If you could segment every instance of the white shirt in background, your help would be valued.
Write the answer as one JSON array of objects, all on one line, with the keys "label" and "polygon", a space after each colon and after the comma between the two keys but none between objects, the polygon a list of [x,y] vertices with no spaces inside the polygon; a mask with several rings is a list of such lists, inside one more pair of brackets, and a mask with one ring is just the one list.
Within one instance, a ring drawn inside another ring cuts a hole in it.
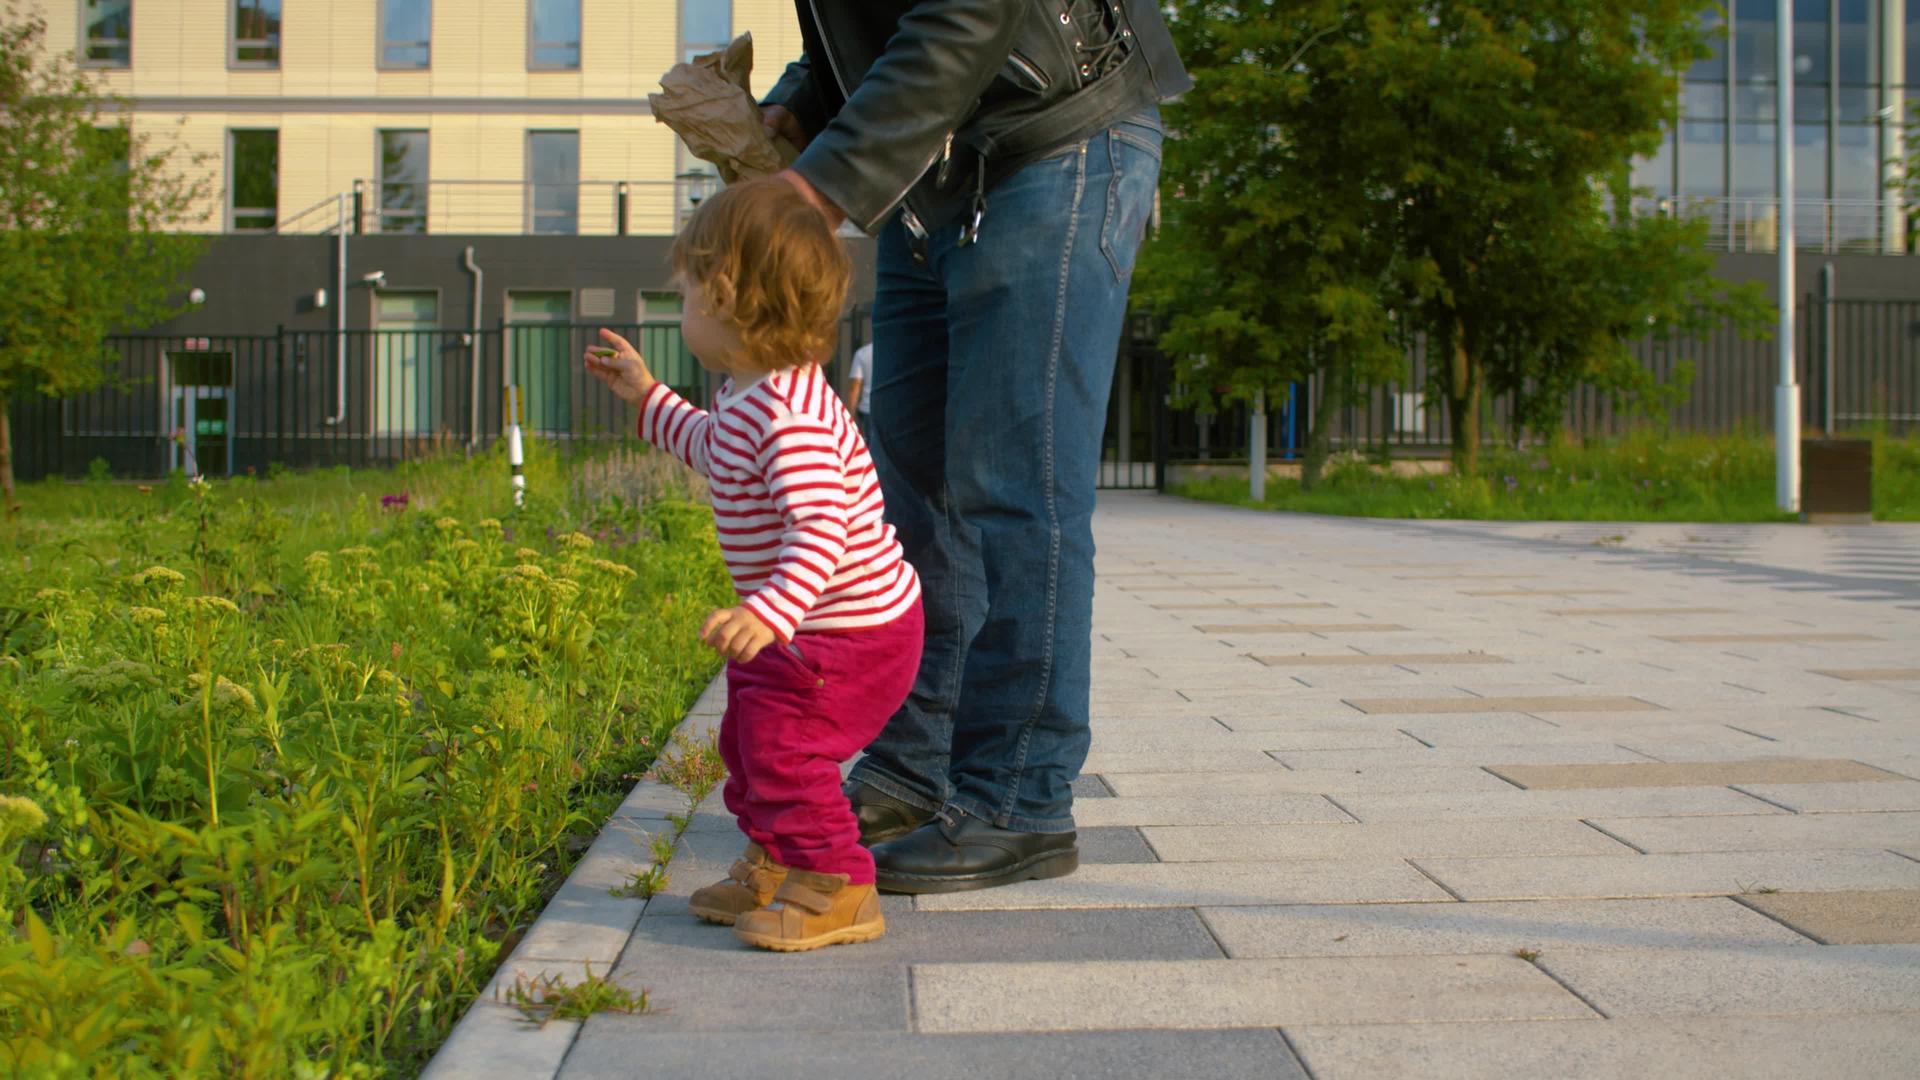
[{"label": "white shirt in background", "polygon": [[859,347],[853,355],[848,374],[849,381],[856,379],[861,380],[861,393],[855,411],[862,414],[871,414],[873,380],[872,375],[873,346],[870,342]]}]

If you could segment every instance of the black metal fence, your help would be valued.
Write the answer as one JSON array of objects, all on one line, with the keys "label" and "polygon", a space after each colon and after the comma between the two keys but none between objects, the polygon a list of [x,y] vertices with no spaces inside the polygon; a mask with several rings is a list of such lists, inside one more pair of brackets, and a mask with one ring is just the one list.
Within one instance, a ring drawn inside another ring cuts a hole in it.
[{"label": "black metal fence", "polygon": [[[522,423],[532,437],[578,442],[623,436],[633,424],[632,410],[586,372],[579,359],[603,325],[628,338],[647,358],[657,378],[704,406],[719,381],[701,369],[683,343],[677,321],[628,325],[555,323],[499,325],[476,332],[456,330],[289,331],[253,336],[120,335],[105,342],[107,378],[101,388],[63,400],[17,401],[11,409],[17,477],[83,476],[97,459],[119,476],[157,476],[176,469],[215,475],[265,471],[271,464],[295,468],[389,464],[438,450],[484,447],[502,435],[506,386],[521,391]],[[868,312],[857,309],[844,318],[834,364],[839,372],[867,331]]]},{"label": "black metal fence", "polygon": [[[632,411],[581,369],[578,357],[595,339],[600,324],[525,323],[479,330],[286,331],[262,336],[122,336],[107,341],[109,379],[103,388],[65,400],[16,401],[12,407],[16,472],[22,479],[84,475],[97,458],[121,476],[157,476],[177,468],[217,475],[286,467],[386,465],[438,449],[486,446],[502,434],[504,386],[522,389],[525,425],[535,437],[580,442],[625,435]],[[1808,299],[1801,304],[1797,348],[1805,427],[1850,430],[1872,427],[1898,433],[1920,430],[1920,302]],[[1134,316],[1119,348],[1099,482],[1109,488],[1159,488],[1168,462],[1244,461],[1248,453],[1246,407],[1174,411],[1171,363],[1157,348],[1152,320]],[[1640,360],[1663,382],[1692,368],[1691,391],[1668,413],[1666,428],[1680,433],[1771,429],[1777,355],[1771,340],[1746,338],[1727,329],[1697,342],[1638,345]],[[1444,454],[1451,436],[1444,407],[1427,393],[1433,361],[1416,342],[1403,380],[1363,389],[1356,402],[1336,410],[1329,433],[1335,447],[1375,449],[1398,455]],[[612,327],[636,342],[663,381],[703,405],[717,383],[688,354],[675,322]],[[1268,458],[1283,461],[1303,452],[1322,387],[1312,379],[1270,406]],[[1616,435],[1647,422],[1644,415],[1620,409],[1596,391],[1571,394],[1564,417],[1566,429],[1579,436]],[[843,323],[831,374],[840,380],[855,345],[870,339],[869,313],[856,308]],[[1489,442],[1510,436],[1510,402],[1491,400],[1482,427]]]},{"label": "black metal fence", "polygon": [[[1844,431],[1872,428],[1902,434],[1920,430],[1920,301],[1826,299],[1810,295],[1799,305],[1796,322],[1796,378],[1801,387],[1802,427]],[[1779,354],[1772,338],[1744,336],[1728,326],[1699,340],[1637,343],[1634,350],[1643,365],[1663,384],[1685,386],[1686,392],[1666,410],[1662,430],[1702,433],[1771,431]],[[1405,379],[1361,389],[1354,402],[1335,409],[1328,435],[1335,448],[1384,450],[1397,456],[1445,455],[1452,437],[1444,401],[1430,393],[1435,359],[1418,340],[1408,347]],[[1250,418],[1245,404],[1211,411],[1183,411],[1169,417],[1171,461],[1246,461]],[[1301,456],[1325,388],[1314,379],[1294,384],[1288,400],[1271,403],[1268,428],[1270,461]],[[1646,412],[1618,405],[1601,391],[1583,388],[1569,396],[1562,418],[1563,430],[1582,437],[1612,437],[1652,422]],[[1487,442],[1500,442],[1514,435],[1512,401],[1498,396],[1486,401],[1481,430]]]}]

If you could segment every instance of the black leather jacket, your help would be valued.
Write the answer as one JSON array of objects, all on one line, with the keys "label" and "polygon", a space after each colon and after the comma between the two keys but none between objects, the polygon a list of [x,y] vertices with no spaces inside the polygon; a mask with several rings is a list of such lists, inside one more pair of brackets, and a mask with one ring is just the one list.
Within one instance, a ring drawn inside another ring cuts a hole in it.
[{"label": "black leather jacket", "polygon": [[984,210],[986,193],[1013,170],[1192,85],[1154,0],[796,0],[806,50],[762,102],[787,107],[813,139],[793,167],[863,230],[874,234],[904,198],[910,228],[932,230],[957,219],[964,209]]}]

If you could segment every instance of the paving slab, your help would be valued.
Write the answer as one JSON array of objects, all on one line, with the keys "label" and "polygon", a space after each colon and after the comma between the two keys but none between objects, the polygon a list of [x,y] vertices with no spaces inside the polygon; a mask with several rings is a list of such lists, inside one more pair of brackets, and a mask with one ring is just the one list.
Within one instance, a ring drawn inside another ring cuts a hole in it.
[{"label": "paving slab", "polygon": [[1516,950],[1718,948],[1792,944],[1814,947],[1814,941],[1726,897],[1461,903],[1244,907],[1203,909],[1202,915],[1229,956],[1237,959],[1316,956],[1513,954]]},{"label": "paving slab", "polygon": [[1379,1077],[1476,1078],[1483,1080],[1538,1080],[1543,1077],[1578,1077],[1582,1080],[1645,1080],[1650,1077],[1728,1077],[1743,1080],[1806,1080],[1811,1077],[1844,1077],[1848,1080],[1909,1080],[1920,1073],[1920,1018],[1919,1011],[1857,1016],[1627,1018],[1602,1021],[1505,1022],[1410,1025],[1287,1026],[1285,1035],[1318,1080],[1372,1080]]},{"label": "paving slab", "polygon": [[1414,859],[1415,865],[1464,900],[1591,899],[1674,896],[1734,895],[1772,889],[1783,891],[1824,891],[1920,887],[1920,864],[1886,851],[1795,851],[1652,854],[1626,858],[1614,856],[1566,856]]},{"label": "paving slab", "polygon": [[[719,964],[690,968],[657,968],[638,962],[617,968],[615,976],[648,991],[649,1011],[641,1016],[601,1015],[610,1029],[642,1034],[665,1032],[836,1032],[853,1039],[867,1032],[906,1031],[910,1029],[910,993],[908,971],[905,966],[867,965],[770,965],[754,967]],[[709,928],[725,936],[725,928]]]},{"label": "paving slab", "polygon": [[1649,755],[1619,744],[1596,741],[1592,743],[1534,744],[1498,744],[1421,747],[1417,745],[1402,749],[1378,750],[1298,751],[1275,752],[1274,756],[1286,767],[1297,770],[1388,768],[1396,766],[1485,766],[1497,764],[1629,762],[1650,761]]},{"label": "paving slab", "polygon": [[1402,653],[1366,654],[1356,653],[1277,655],[1256,655],[1255,659],[1268,666],[1293,668],[1420,665],[1424,666],[1502,664],[1511,663],[1506,658],[1489,654],[1470,652],[1448,653]]},{"label": "paving slab", "polygon": [[1877,636],[1861,633],[1814,632],[1810,633],[1741,633],[1674,635],[1656,635],[1657,640],[1682,644],[1724,644],[1741,645],[1764,644],[1784,644],[1793,645],[1871,642],[1885,640]]},{"label": "paving slab", "polygon": [[1812,674],[1845,681],[1911,681],[1920,680],[1920,667],[1883,668],[1829,669],[1813,670]]},{"label": "paving slab", "polygon": [[1159,1027],[1201,1029],[1313,1023],[1403,1022],[1422,1023],[1478,1019],[1567,1018],[1592,1016],[1587,1007],[1532,965],[1509,957],[1471,956],[1159,962],[1054,965],[1034,964],[922,965],[913,971],[920,1030],[939,1032],[1059,1031]]},{"label": "paving slab", "polygon": [[1539,964],[1609,1017],[1665,1017],[1718,1015],[1864,1013],[1912,1009],[1920,1000],[1920,946],[1879,946],[1773,947],[1763,948],[1562,952],[1541,956]]},{"label": "paving slab", "polygon": [[1889,812],[1869,814],[1791,814],[1685,818],[1655,817],[1594,819],[1591,824],[1648,853],[1876,849],[1920,844],[1920,813]]},{"label": "paving slab", "polygon": [[1534,790],[1555,789],[1651,787],[1681,787],[1744,784],[1793,784],[1828,781],[1888,782],[1905,779],[1895,774],[1848,760],[1773,758],[1747,761],[1570,765],[1518,765],[1493,767],[1494,772],[1521,787]]},{"label": "paving slab", "polygon": [[[1230,906],[1287,903],[1335,903],[1448,902],[1452,897],[1406,862],[1392,859],[1328,859],[1286,863],[1171,863],[1083,866],[1069,877],[1027,882],[979,891],[916,896],[916,911],[971,911]],[[1920,863],[1908,863],[1920,873]]]},{"label": "paving slab", "polygon": [[1721,607],[1584,607],[1547,610],[1544,614],[1562,617],[1619,617],[1720,615],[1735,614],[1733,609]]},{"label": "paving slab", "polygon": [[1364,824],[1153,827],[1141,830],[1161,861],[1172,863],[1199,863],[1351,858],[1474,857],[1509,855],[1636,855],[1630,847],[1580,822],[1572,820],[1447,820]]},{"label": "paving slab", "polygon": [[1300,623],[1202,624],[1193,628],[1202,633],[1227,637],[1281,634],[1329,634],[1395,632],[1405,631],[1409,627],[1390,623],[1342,622],[1338,623]]},{"label": "paving slab", "polygon": [[1220,794],[1216,795],[1145,797],[1118,797],[1075,806],[1076,824],[1081,827],[1116,826],[1274,824],[1312,822],[1352,822],[1353,818],[1323,796],[1283,793],[1263,795]]},{"label": "paving slab", "polygon": [[1562,696],[1494,697],[1452,697],[1350,699],[1348,703],[1368,714],[1511,713],[1616,712],[1660,711],[1662,707],[1635,697],[1598,695],[1587,696],[1567,695]]},{"label": "paving slab", "polygon": [[1742,896],[1740,901],[1828,945],[1920,944],[1920,889],[1868,890],[1818,893],[1784,892]]},{"label": "paving slab", "polygon": [[1272,1027],[1207,1031],[1147,1030],[1045,1033],[996,1033],[988,1040],[973,1034],[866,1033],[856,1037],[801,1032],[754,1038],[732,1033],[650,1033],[643,1023],[606,1022],[590,1020],[560,1075],[561,1080],[631,1080],[643,1066],[645,1075],[710,1080],[765,1080],[795,1073],[803,1062],[805,1074],[846,1080],[1028,1080],[1033,1077],[1058,1077],[1064,1080],[1132,1080],[1139,1077],[1212,1077],[1227,1080],[1307,1080],[1278,1030]]},{"label": "paving slab", "polygon": [[501,1077],[513,1077],[517,1080],[543,1080],[554,1077],[582,1025],[577,1021],[552,1021],[543,1026],[529,1023],[518,1010],[481,998],[466,1012],[450,1037],[420,1074],[421,1080],[496,1080]]},{"label": "paving slab", "polygon": [[1884,783],[1863,782],[1790,784],[1742,784],[1741,790],[1800,813],[1822,813],[1920,811],[1920,782],[1900,781]]},{"label": "paving slab", "polygon": [[643,985],[660,972],[719,968],[780,973],[792,968],[903,967],[914,963],[1001,961],[1015,956],[1032,961],[1217,959],[1223,953],[1194,909],[1178,907],[1051,910],[917,911],[910,896],[883,897],[887,934],[867,946],[780,955],[740,944],[728,928],[711,925],[690,915],[648,916],[639,922],[628,954],[614,971],[616,978]]},{"label": "paving slab", "polygon": [[1482,768],[1469,765],[1393,766],[1364,769],[1330,769],[1296,770],[1274,767],[1254,771],[1207,773],[1129,773],[1114,776],[1109,783],[1114,794],[1130,798],[1155,796],[1198,797],[1222,794],[1245,795],[1379,793],[1446,792],[1512,790],[1512,785]]},{"label": "paving slab", "polygon": [[1414,821],[1507,818],[1573,818],[1780,813],[1780,808],[1725,787],[1695,787],[1687,788],[1633,788],[1554,791],[1510,789],[1506,791],[1394,794],[1358,793],[1339,797],[1337,805],[1362,822]]}]

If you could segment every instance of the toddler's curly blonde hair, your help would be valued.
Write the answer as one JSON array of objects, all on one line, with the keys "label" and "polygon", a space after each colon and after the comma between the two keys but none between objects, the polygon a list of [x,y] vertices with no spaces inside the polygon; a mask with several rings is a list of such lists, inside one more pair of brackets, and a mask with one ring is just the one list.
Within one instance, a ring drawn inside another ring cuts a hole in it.
[{"label": "toddler's curly blonde hair", "polygon": [[714,306],[713,314],[736,329],[751,365],[769,371],[821,362],[835,343],[838,323],[850,288],[851,259],[823,215],[788,182],[772,177],[734,183],[701,204],[673,243],[670,256],[673,269],[683,282],[698,286]]}]

